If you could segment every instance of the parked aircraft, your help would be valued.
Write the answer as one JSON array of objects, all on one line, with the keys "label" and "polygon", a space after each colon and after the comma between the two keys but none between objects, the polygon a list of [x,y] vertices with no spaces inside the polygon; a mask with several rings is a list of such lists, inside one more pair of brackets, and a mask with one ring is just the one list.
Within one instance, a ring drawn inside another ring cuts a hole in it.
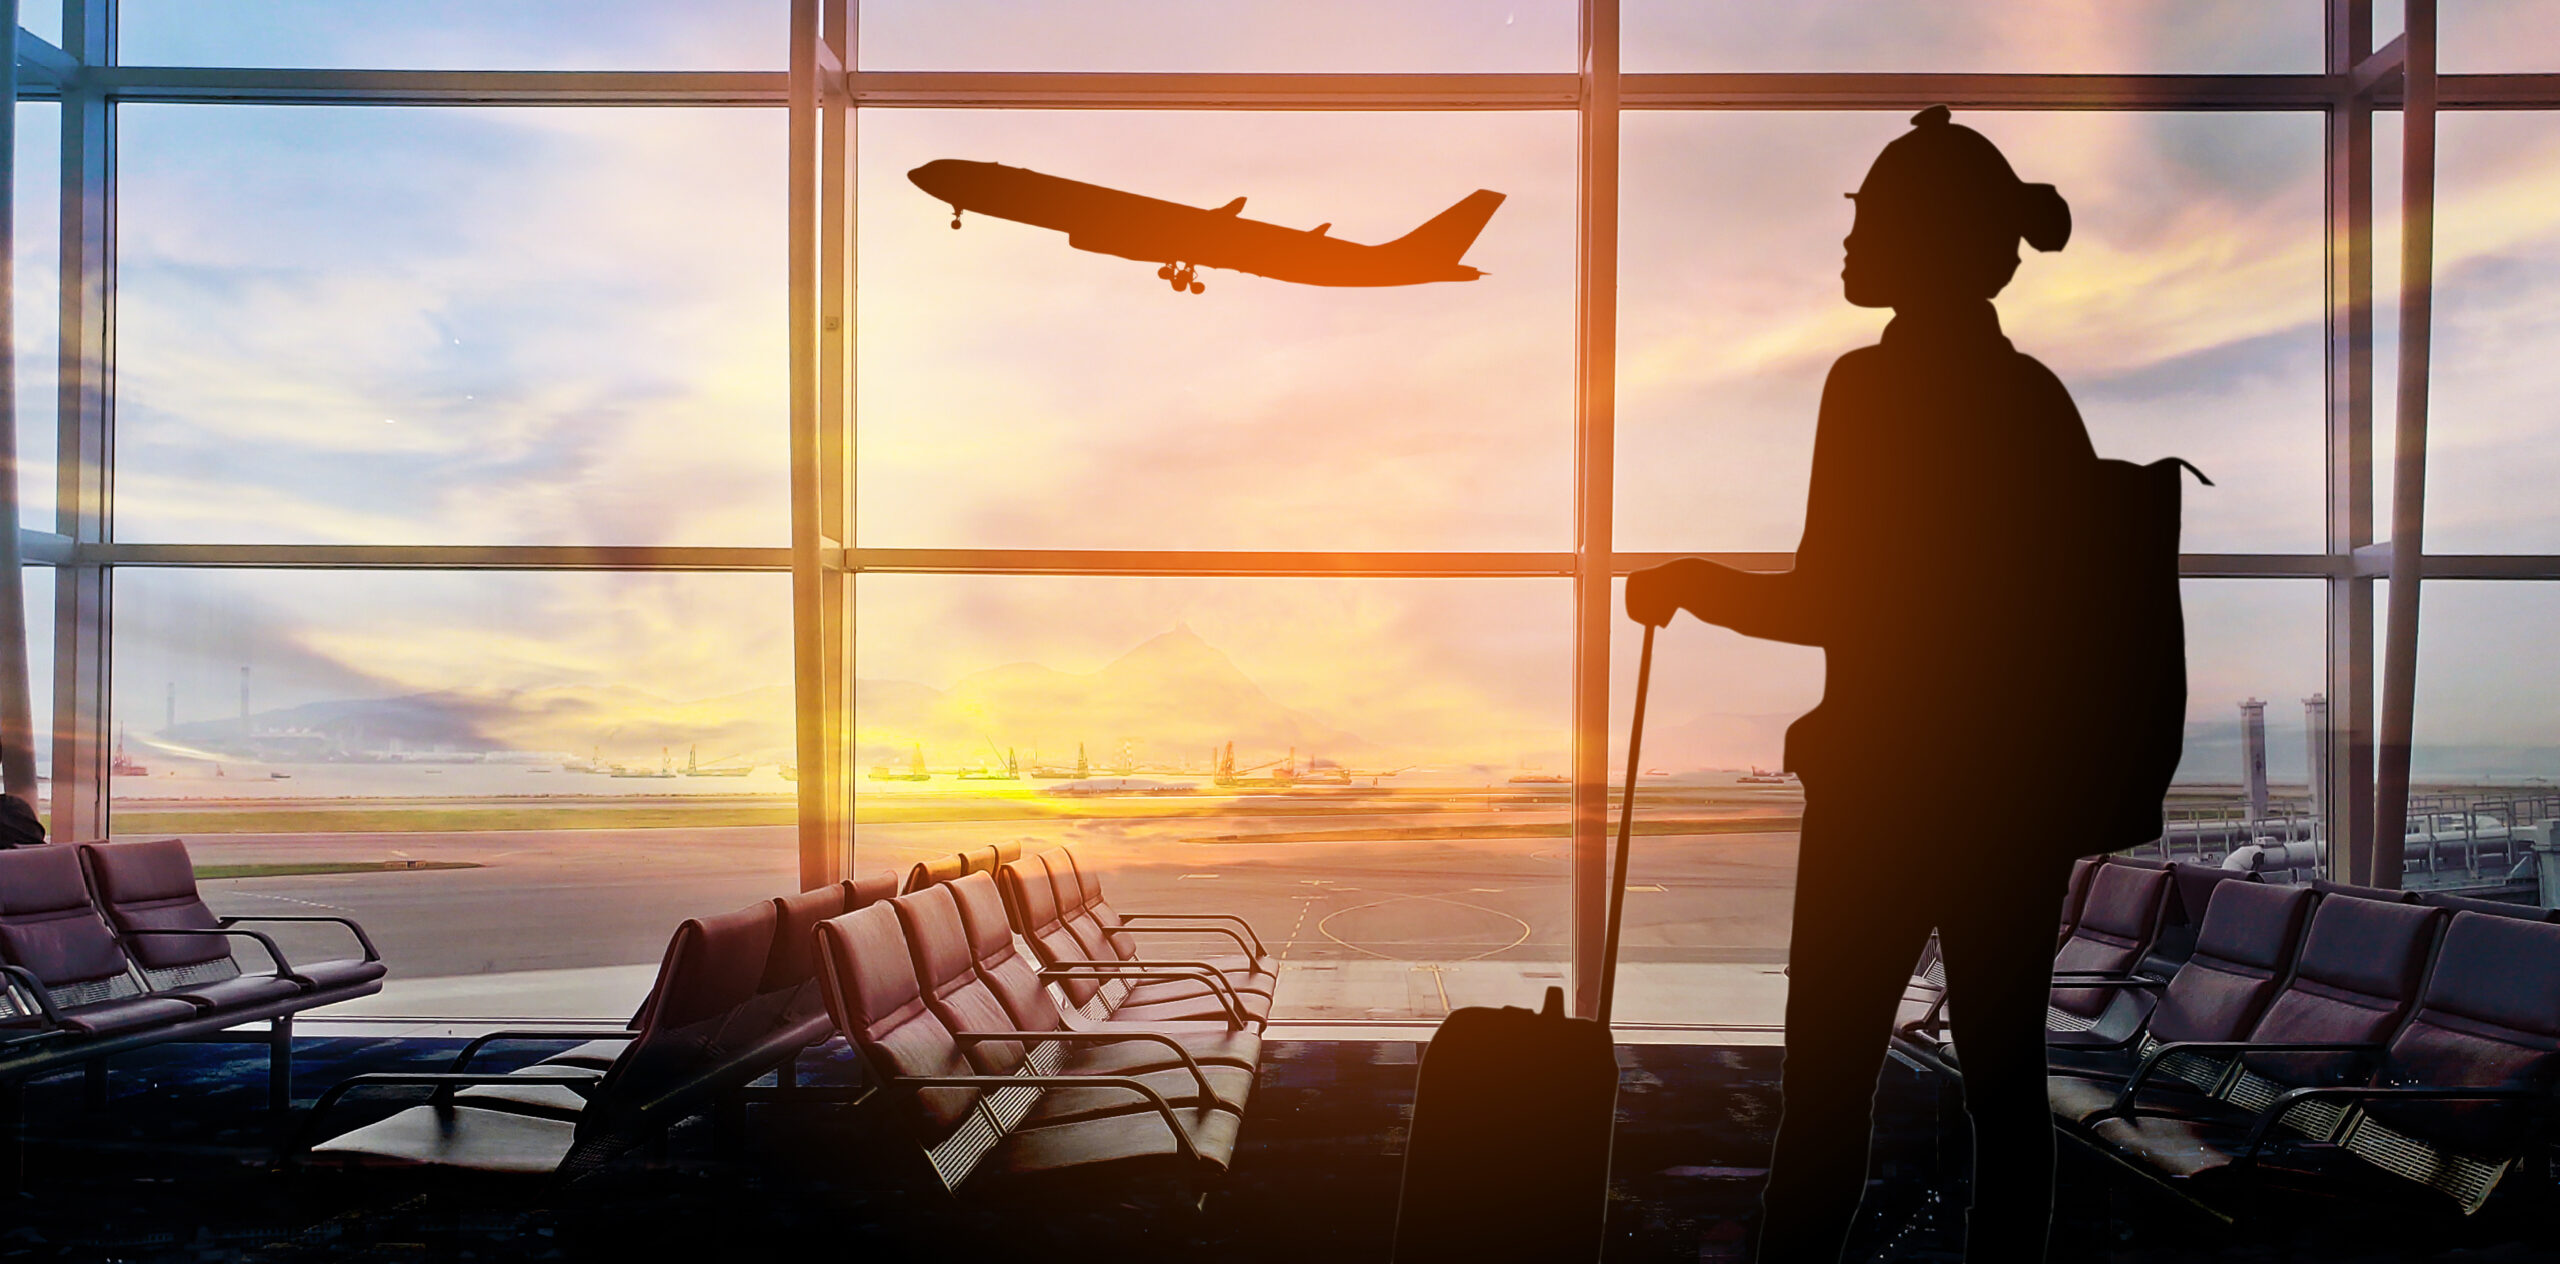
[{"label": "parked aircraft", "polygon": [[1160,264],[1157,275],[1178,292],[1202,293],[1198,268],[1224,268],[1296,283],[1331,286],[1396,286],[1442,281],[1472,281],[1485,273],[1459,261],[1506,195],[1479,189],[1403,237],[1373,246],[1329,237],[1330,222],[1304,231],[1242,217],[1243,196],[1214,209],[1189,206],[992,162],[941,159],[909,171],[912,183],[952,207],[954,230],[967,210],[1067,233],[1071,248]]}]

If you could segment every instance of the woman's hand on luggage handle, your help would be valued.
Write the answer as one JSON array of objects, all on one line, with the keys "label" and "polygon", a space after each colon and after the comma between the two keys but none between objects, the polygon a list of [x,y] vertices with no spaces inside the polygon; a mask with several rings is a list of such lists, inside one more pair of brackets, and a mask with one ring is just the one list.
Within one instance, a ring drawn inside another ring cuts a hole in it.
[{"label": "woman's hand on luggage handle", "polygon": [[1625,599],[1627,615],[1640,624],[1657,627],[1667,625],[1680,609],[1686,608],[1703,618],[1708,617],[1709,595],[1722,568],[1701,558],[1683,558],[1630,574],[1626,582]]}]

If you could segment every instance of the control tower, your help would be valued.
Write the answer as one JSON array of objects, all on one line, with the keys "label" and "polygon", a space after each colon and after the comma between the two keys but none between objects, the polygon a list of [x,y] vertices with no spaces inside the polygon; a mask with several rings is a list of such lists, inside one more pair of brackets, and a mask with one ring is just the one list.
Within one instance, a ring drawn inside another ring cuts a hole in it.
[{"label": "control tower", "polygon": [[2269,819],[2270,812],[2265,721],[2265,701],[2249,698],[2240,703],[2242,738],[2242,781],[2247,807],[2247,819],[2253,829]]}]

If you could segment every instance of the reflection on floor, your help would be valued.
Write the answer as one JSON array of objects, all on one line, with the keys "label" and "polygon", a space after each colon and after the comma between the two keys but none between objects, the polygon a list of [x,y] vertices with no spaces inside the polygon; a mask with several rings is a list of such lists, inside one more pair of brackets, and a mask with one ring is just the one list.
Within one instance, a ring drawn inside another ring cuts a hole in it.
[{"label": "reflection on floor", "polygon": [[[1417,1047],[1407,1042],[1278,1041],[1272,1044],[1234,1173],[1195,1218],[1142,1191],[1116,1190],[1057,1206],[950,1209],[893,1189],[879,1121],[848,1107],[760,1105],[728,1146],[705,1120],[681,1128],[663,1154],[627,1160],[568,1194],[530,1195],[520,1186],[422,1183],[373,1174],[294,1178],[274,1171],[263,1114],[263,1054],[253,1046],[176,1046],[119,1058],[109,1105],[84,1111],[77,1075],[44,1082],[30,1093],[29,1189],[0,1214],[0,1258],[302,1261],[365,1258],[511,1260],[727,1260],[775,1248],[821,1249],[840,1259],[1204,1259],[1251,1264],[1381,1260],[1388,1239]],[[1626,1046],[1609,1261],[1741,1261],[1777,1108],[1775,1047]],[[2518,1260],[2548,1258],[2549,1242],[2499,1242],[2493,1225],[2469,1226],[2455,1245],[2437,1220],[2423,1227],[2326,1208],[2271,1240],[2221,1232],[2067,1150],[2056,1258],[2151,1264],[2195,1260]],[[1947,1108],[1935,1083],[1893,1067],[1880,1087],[1877,1173],[1855,1258],[1952,1261],[1959,1233],[1963,1128],[1941,1129]],[[301,1100],[356,1070],[434,1069],[456,1046],[446,1041],[334,1038],[301,1043]],[[844,1055],[809,1058],[806,1082],[850,1082],[855,1068]]]}]

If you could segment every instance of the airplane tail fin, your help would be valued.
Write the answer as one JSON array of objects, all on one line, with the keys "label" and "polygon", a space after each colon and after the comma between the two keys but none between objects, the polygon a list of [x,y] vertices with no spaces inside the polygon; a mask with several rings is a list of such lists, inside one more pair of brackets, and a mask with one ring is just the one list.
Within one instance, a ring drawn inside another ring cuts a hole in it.
[{"label": "airplane tail fin", "polygon": [[1387,244],[1388,248],[1416,255],[1429,260],[1454,265],[1462,258],[1505,197],[1502,193],[1479,189],[1409,233]]}]

